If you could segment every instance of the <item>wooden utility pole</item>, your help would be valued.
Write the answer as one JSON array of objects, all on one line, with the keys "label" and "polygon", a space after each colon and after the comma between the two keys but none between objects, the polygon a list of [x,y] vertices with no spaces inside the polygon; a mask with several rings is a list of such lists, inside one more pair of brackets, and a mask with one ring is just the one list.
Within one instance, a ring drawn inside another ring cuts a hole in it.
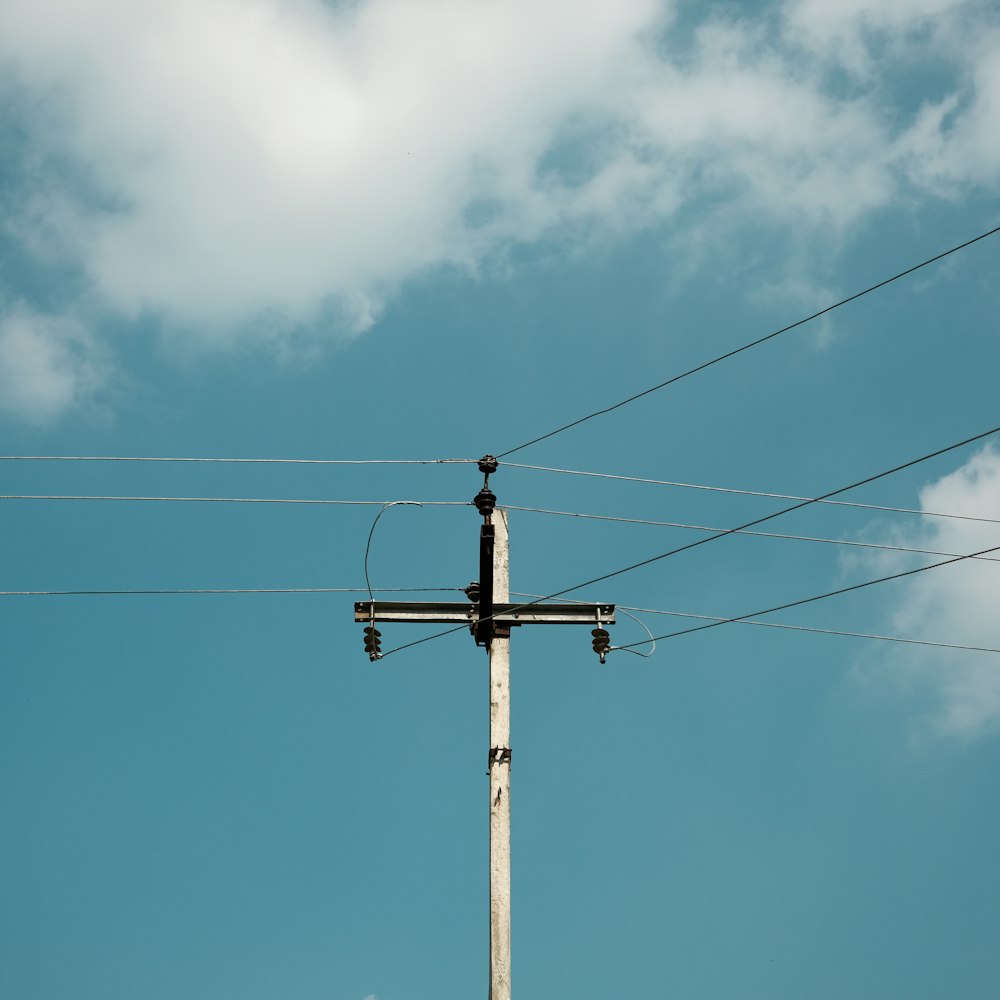
[{"label": "wooden utility pole", "polygon": [[382,658],[377,622],[442,623],[467,624],[477,643],[489,650],[490,749],[489,753],[490,905],[490,977],[489,1000],[511,1000],[510,792],[511,751],[510,746],[510,628],[530,624],[592,624],[593,648],[603,664],[609,641],[605,626],[615,623],[615,605],[606,604],[510,603],[508,512],[496,506],[496,497],[489,489],[489,477],[499,465],[493,456],[485,456],[478,464],[485,477],[484,485],[473,501],[484,520],[480,530],[479,580],[465,590],[472,604],[424,602],[364,601],[355,603],[355,621],[365,623],[365,648],[373,662]]}]

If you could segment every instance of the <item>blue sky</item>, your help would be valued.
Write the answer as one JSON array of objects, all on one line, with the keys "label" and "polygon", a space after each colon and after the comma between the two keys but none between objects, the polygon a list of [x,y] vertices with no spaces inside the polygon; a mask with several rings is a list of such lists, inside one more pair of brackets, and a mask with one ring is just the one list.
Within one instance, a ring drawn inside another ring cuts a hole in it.
[{"label": "blue sky", "polygon": [[[1000,36],[995,5],[961,0],[676,4],[638,0],[512,3],[279,0],[1,0],[0,428],[4,455],[466,460],[501,452],[751,340],[999,224]],[[485,992],[487,949],[487,659],[464,634],[439,639],[369,664],[349,593],[1,597],[0,773],[6,820],[0,833],[0,995],[28,999],[448,1000]],[[649,659],[616,652],[600,667],[585,629],[523,628],[512,642],[513,980],[518,997],[987,998],[997,994],[1000,678],[999,655],[729,624],[661,643]],[[997,236],[710,370],[508,457],[514,463],[813,497],[997,426]],[[358,588],[375,506],[1,499],[0,590]],[[939,560],[899,549],[968,553],[1000,544],[1000,445],[983,442],[888,477],[843,498],[960,518],[815,504],[761,530],[895,547],[891,550],[735,535],[606,581],[576,596],[632,607],[728,618]],[[370,570],[376,588],[464,587],[477,573],[475,494],[482,482],[474,466],[0,462],[5,494],[428,501],[387,511],[373,539]],[[998,564],[968,561],[774,615],[775,623],[1000,648]],[[782,508],[784,500],[503,466],[490,482],[503,505],[727,528]],[[704,536],[689,529],[514,511],[510,512],[512,589],[548,594]],[[428,634],[413,626],[384,626],[385,649]],[[636,612],[654,634],[682,628],[685,620]],[[620,614],[612,642],[635,643],[646,633]]]}]

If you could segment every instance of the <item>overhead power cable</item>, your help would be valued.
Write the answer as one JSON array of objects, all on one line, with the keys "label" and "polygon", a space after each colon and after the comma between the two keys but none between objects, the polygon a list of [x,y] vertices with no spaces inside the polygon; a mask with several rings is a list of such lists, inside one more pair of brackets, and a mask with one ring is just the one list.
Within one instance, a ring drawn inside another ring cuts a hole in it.
[{"label": "overhead power cable", "polygon": [[[802,599],[789,602],[769,608],[726,619],[714,620],[706,624],[675,632],[654,637],[657,641],[701,631],[727,624],[740,622],[746,619],[753,618],[804,605],[890,581],[903,578],[1000,550],[999,545],[975,552],[923,566],[873,579]],[[649,643],[648,639],[618,647],[622,650]]]},{"label": "overhead power cable", "polygon": [[630,610],[618,605],[616,609],[640,626],[650,638],[653,647],[647,652],[642,652],[631,648],[624,651],[648,658],[654,655],[656,647],[655,639],[652,634],[652,632],[642,620],[630,612]]},{"label": "overhead power cable", "polygon": [[728,359],[767,342],[823,316],[847,304],[867,295],[993,235],[1000,231],[998,226],[906,269],[807,316],[744,345],[729,351],[611,405],[587,414],[579,418],[497,454],[501,458],[525,449],[599,416],[604,415]]},{"label": "overhead power cable", "polygon": [[367,540],[366,545],[363,564],[366,586],[370,602],[374,605],[374,595],[369,573],[369,558],[372,540],[378,522],[390,507],[404,505],[420,506],[420,504],[412,501],[392,501],[385,504],[375,517],[371,526]]},{"label": "overhead power cable", "polygon": [[[715,616],[641,607],[616,605],[616,610],[626,613],[649,614],[716,622],[720,624],[729,623],[828,635],[869,639],[941,648],[992,653],[1000,653],[999,648],[915,639],[877,634],[761,621],[746,619],[733,620]],[[635,652],[630,646],[611,646],[608,651],[622,651]],[[513,596],[524,597],[538,597],[539,595],[517,592]],[[591,603],[569,599],[569,603]],[[651,637],[646,642],[655,641],[655,637]]]},{"label": "overhead power cable", "polygon": [[475,464],[476,460],[464,458],[417,459],[335,459],[202,457],[98,456],[32,455],[1,455],[0,461],[109,462],[182,463],[253,464],[335,465],[414,465]]},{"label": "overhead power cable", "polygon": [[[363,594],[368,593],[367,587],[335,588],[317,587],[319,588],[190,588],[168,589],[56,590],[20,590],[0,591],[0,597],[50,596],[54,597],[71,596],[149,596],[172,595],[271,594],[329,594],[350,593]],[[431,593],[462,592],[463,588],[455,587],[413,587],[393,588],[377,587],[373,589],[377,593],[411,593],[426,592]]]},{"label": "overhead power cable", "polygon": [[516,463],[501,463],[506,467],[579,476],[682,488],[687,489],[748,496],[792,500],[805,500],[812,499],[815,503],[888,512],[1000,524],[1000,519],[883,505],[867,504],[858,502],[813,498],[781,493],[749,490],[638,477],[549,467]]},{"label": "overhead power cable", "polygon": [[[981,440],[1000,431],[1000,426],[991,429],[845,486],[745,523],[718,534],[708,536],[682,546],[664,552],[547,595],[543,600],[548,600],[568,594],[592,584],[616,577],[681,553],[710,543],[813,504],[867,484]],[[410,647],[462,630],[465,626],[459,626],[405,644],[385,652],[383,657]],[[533,601],[520,607],[527,608],[540,602]],[[973,552],[972,556],[985,554]],[[510,611],[522,610],[516,608]]]},{"label": "overhead power cable", "polygon": [[407,503],[422,506],[471,506],[469,501],[437,501],[431,500],[409,501],[355,500],[323,499],[223,497],[138,496],[119,495],[0,495],[0,500],[88,501],[178,502],[187,503],[234,503],[257,504],[290,504],[356,506],[384,506],[390,503]]},{"label": "overhead power cable", "polygon": [[[367,592],[365,587],[346,588],[218,588],[86,590],[42,590],[0,591],[0,597],[123,596],[204,595],[325,594],[355,593],[362,594]],[[1000,649],[864,633],[744,619],[735,620],[713,616],[641,607],[617,605],[618,611],[660,615],[717,622],[721,624],[730,623],[832,635],[872,639],[953,649],[1000,653]],[[405,587],[401,588],[374,588],[377,593],[431,593],[464,592],[464,587]],[[511,592],[514,597],[537,597],[541,596],[522,592]],[[619,645],[611,650],[633,651]]]},{"label": "overhead power cable", "polygon": [[[839,538],[827,538],[823,537],[737,529],[732,533],[755,537],[812,542],[880,550],[918,554],[954,556],[959,554],[952,552]],[[502,504],[503,509],[617,523],[623,523],[694,530],[711,533],[722,534],[731,529],[676,522],[593,514]],[[982,557],[984,561],[1000,562],[1000,558]]]},{"label": "overhead power cable", "polygon": [[[924,640],[870,633],[866,633],[761,621],[750,619],[741,619],[734,624],[743,624],[770,628],[828,635],[859,638],[958,650],[1000,653],[1000,648]],[[726,620],[710,616],[689,614],[669,611],[655,611],[641,608],[649,613],[714,621],[721,624]],[[609,652],[618,649],[624,649],[624,647],[610,647]]]}]

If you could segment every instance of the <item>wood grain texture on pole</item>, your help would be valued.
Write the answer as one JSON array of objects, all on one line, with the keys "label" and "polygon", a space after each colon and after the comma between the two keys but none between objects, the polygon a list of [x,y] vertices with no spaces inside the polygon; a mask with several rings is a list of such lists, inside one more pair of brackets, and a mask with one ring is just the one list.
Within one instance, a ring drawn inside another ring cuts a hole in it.
[{"label": "wood grain texture on pole", "polygon": [[[503,637],[494,637],[489,650],[490,673],[490,947],[490,1000],[511,1000],[510,881],[510,774],[511,766],[510,743],[510,642],[509,633]],[[493,567],[494,601],[504,603],[509,602],[509,551],[507,511],[497,508],[491,518],[496,529]]]}]

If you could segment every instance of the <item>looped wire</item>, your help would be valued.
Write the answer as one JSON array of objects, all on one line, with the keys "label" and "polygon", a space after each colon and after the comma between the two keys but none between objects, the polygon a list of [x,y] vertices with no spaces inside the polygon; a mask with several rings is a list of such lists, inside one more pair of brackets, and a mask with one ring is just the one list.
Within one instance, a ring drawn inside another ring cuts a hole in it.
[{"label": "looped wire", "polygon": [[421,502],[409,501],[392,501],[384,504],[374,520],[371,527],[367,541],[364,559],[364,571],[366,584],[368,591],[371,604],[374,604],[373,590],[370,581],[368,566],[369,557],[372,540],[375,529],[382,515],[392,506],[401,505],[422,506]]},{"label": "looped wire", "polygon": [[619,651],[624,651],[647,658],[654,654],[656,646],[656,640],[649,628],[637,617],[619,607],[617,610],[631,619],[642,627],[646,632],[649,637],[649,640],[653,643],[652,647],[648,652],[644,653],[632,648],[613,646],[609,647],[608,652]]}]

